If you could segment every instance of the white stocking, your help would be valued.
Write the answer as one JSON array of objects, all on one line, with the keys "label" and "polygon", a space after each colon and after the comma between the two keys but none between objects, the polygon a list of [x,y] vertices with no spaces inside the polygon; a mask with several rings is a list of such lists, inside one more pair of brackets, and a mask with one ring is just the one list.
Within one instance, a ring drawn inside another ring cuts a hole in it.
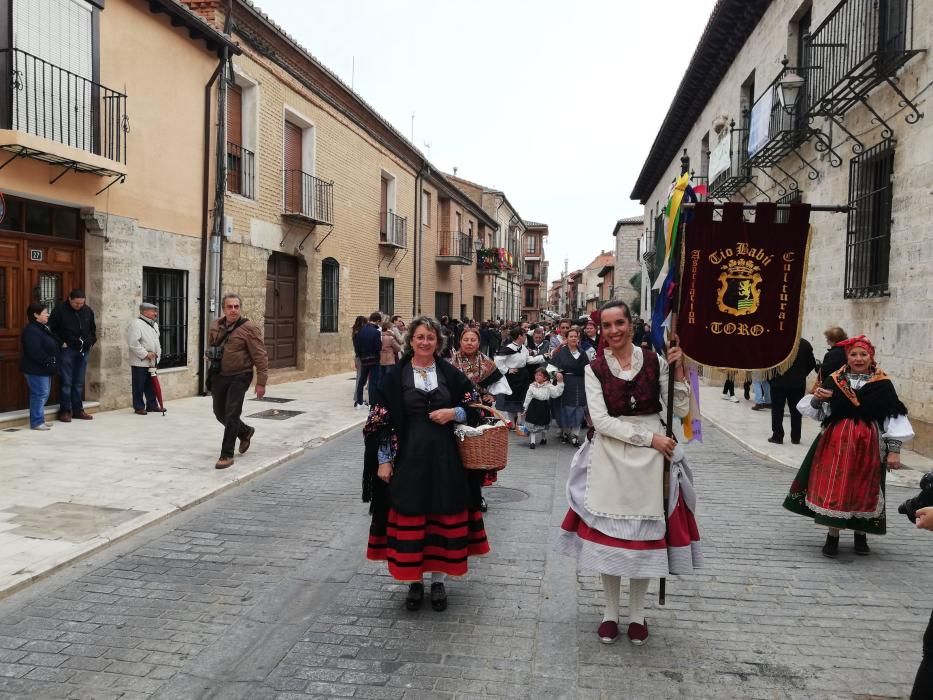
[{"label": "white stocking", "polygon": [[617,622],[619,617],[620,583],[620,577],[607,574],[601,574],[601,577],[606,600],[606,606],[603,621],[610,621]]},{"label": "white stocking", "polygon": [[630,587],[630,601],[629,603],[630,621],[641,625],[645,624],[644,611],[646,595],[649,583],[649,579],[639,579],[633,578],[629,581]]}]

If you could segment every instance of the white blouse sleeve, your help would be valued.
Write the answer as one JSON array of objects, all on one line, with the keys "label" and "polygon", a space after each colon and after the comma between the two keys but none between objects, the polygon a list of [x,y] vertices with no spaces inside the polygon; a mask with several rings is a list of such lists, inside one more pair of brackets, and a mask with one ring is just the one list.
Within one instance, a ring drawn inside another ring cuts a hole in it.
[{"label": "white blouse sleeve", "polygon": [[563,394],[564,388],[564,384],[562,383],[548,385],[550,386],[549,391],[550,398],[554,399],[559,398]]},{"label": "white blouse sleeve", "polygon": [[510,356],[504,355],[496,355],[493,359],[496,366],[499,371],[503,374],[507,374],[509,368],[508,365],[508,360]]},{"label": "white blouse sleeve", "polygon": [[882,438],[904,442],[911,440],[915,435],[910,422],[906,415],[900,415],[886,418],[884,424]]},{"label": "white blouse sleeve", "polygon": [[[678,417],[684,417],[689,413],[690,395],[690,387],[686,382],[674,381],[674,415]],[[658,355],[660,371],[660,378],[661,401],[666,404],[668,395],[669,373],[669,368],[666,359]]]},{"label": "white blouse sleeve", "polygon": [[653,433],[645,427],[625,420],[621,417],[609,416],[603,395],[601,384],[589,365],[585,369],[585,388],[589,413],[595,430],[601,434],[633,445],[646,447],[650,446],[653,438]]},{"label": "white blouse sleeve", "polygon": [[820,402],[818,407],[813,407],[813,394],[806,394],[798,403],[796,407],[797,411],[803,416],[807,416],[815,420],[820,422],[830,415],[830,407],[828,403],[824,402]]}]

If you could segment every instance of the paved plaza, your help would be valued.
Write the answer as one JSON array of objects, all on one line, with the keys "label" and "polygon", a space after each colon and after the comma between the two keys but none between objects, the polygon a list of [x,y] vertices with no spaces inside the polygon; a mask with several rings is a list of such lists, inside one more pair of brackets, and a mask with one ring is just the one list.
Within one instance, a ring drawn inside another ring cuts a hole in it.
[{"label": "paved plaza", "polygon": [[919,658],[921,635],[933,604],[928,578],[933,562],[933,542],[895,512],[896,504],[914,490],[889,488],[889,536],[871,539],[873,555],[855,559],[847,536],[837,561],[820,556],[823,531],[779,507],[793,472],[755,457],[710,426],[704,444],[688,447],[698,484],[706,564],[703,575],[668,581],[668,605],[658,608],[653,582],[647,614],[652,638],[640,649],[623,640],[606,647],[595,636],[603,602],[597,579],[553,552],[551,545],[566,506],[563,486],[572,448],[552,443],[533,452],[514,437],[509,467],[489,494],[492,555],[476,562],[467,578],[449,583],[450,607],[445,613],[404,611],[404,588],[363,556],[369,517],[359,499],[361,436],[355,430],[0,601],[0,698],[242,698],[292,700],[312,697],[413,698],[886,698],[907,696]]}]

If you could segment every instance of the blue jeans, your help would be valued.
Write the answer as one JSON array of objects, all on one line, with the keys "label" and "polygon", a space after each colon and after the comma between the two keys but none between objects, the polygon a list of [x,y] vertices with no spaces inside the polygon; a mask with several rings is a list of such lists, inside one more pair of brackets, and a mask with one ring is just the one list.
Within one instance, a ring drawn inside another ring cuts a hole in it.
[{"label": "blue jeans", "polygon": [[69,348],[63,348],[61,356],[61,367],[60,371],[61,381],[59,406],[59,411],[78,414],[83,412],[83,398],[86,368],[88,363],[88,355]]},{"label": "blue jeans", "polygon": [[754,381],[753,386],[754,388],[755,404],[771,404],[770,384],[766,379],[761,381]]},{"label": "blue jeans", "polygon": [[153,411],[158,410],[159,406],[155,393],[151,376],[147,367],[143,367],[131,366],[132,399],[134,409],[139,410],[149,410]]},{"label": "blue jeans", "polygon": [[44,407],[49,397],[51,388],[51,376],[24,374],[29,390],[29,405],[30,427],[34,428],[45,423]]},{"label": "blue jeans", "polygon": [[380,375],[380,364],[374,365],[362,365],[359,372],[354,401],[354,405],[363,404],[363,389],[367,384],[368,379],[368,399],[371,406],[375,388],[378,384]]}]

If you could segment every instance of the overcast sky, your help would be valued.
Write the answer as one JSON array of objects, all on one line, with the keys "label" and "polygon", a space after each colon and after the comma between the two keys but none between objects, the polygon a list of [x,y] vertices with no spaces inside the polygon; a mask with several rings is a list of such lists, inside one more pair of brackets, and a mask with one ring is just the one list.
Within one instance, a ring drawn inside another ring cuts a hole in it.
[{"label": "overcast sky", "polygon": [[550,231],[546,251],[552,279],[558,277],[566,257],[571,270],[588,264],[600,251],[613,249],[612,229],[618,218],[642,214],[642,207],[628,197],[714,5],[714,0],[656,0],[647,3],[623,0],[487,0],[256,0],[257,4],[301,44],[354,89],[405,136],[411,137],[414,116],[414,142],[438,168],[477,182],[504,190],[523,218],[548,223]]}]

